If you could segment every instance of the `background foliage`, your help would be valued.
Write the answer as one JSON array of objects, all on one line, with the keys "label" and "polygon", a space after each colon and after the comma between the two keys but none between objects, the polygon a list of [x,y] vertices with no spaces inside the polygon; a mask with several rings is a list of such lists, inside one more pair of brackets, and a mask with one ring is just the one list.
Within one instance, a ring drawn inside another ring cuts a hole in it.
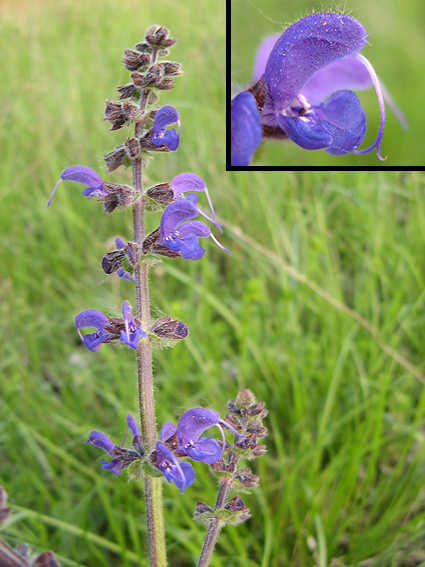
[{"label": "background foliage", "polygon": [[[361,52],[372,64],[381,79],[399,106],[407,116],[410,126],[408,131],[404,132],[391,110],[387,109],[387,123],[381,155],[389,157],[385,162],[379,161],[375,151],[365,155],[332,156],[324,151],[307,151],[289,142],[264,142],[255,155],[254,166],[283,166],[376,167],[397,167],[419,166],[424,164],[423,144],[424,118],[417,108],[417,104],[408,102],[411,97],[415,100],[423,100],[425,96],[425,84],[421,70],[425,63],[425,43],[423,30],[425,26],[425,8],[422,0],[410,0],[406,3],[395,0],[347,0],[343,2],[324,2],[317,0],[231,0],[231,25],[232,32],[231,51],[231,68],[232,84],[239,85],[242,91],[250,82],[255,53],[262,39],[267,35],[281,32],[286,26],[309,13],[330,7],[338,8],[358,19],[365,27],[369,35],[369,43]],[[372,88],[367,91],[356,91],[367,116],[367,129],[365,139],[361,147],[366,148],[375,140],[379,125],[379,109],[375,92]]]},{"label": "background foliage", "polygon": [[[179,41],[172,54],[187,71],[163,101],[178,107],[182,118],[182,142],[176,154],[155,157],[147,173],[151,182],[171,180],[178,173],[191,171],[205,178],[217,210],[228,225],[220,241],[233,252],[230,259],[210,242],[203,261],[166,260],[152,272],[152,293],[156,313],[169,313],[190,325],[191,336],[171,351],[157,353],[155,364],[159,423],[176,419],[193,404],[214,408],[225,414],[225,404],[242,387],[249,387],[269,406],[269,453],[257,462],[262,486],[245,497],[254,517],[243,526],[224,528],[212,566],[277,567],[318,565],[413,566],[425,561],[424,424],[425,395],[422,383],[407,369],[403,357],[411,362],[419,379],[424,371],[425,181],[423,173],[369,172],[224,173],[225,21],[224,6],[212,0],[199,1],[146,3],[106,0],[1,3],[0,49],[4,55],[0,71],[0,146],[3,150],[0,168],[0,333],[0,479],[9,494],[15,516],[1,535],[13,544],[23,540],[37,549],[54,549],[65,566],[147,566],[141,487],[100,469],[99,451],[83,444],[92,428],[105,431],[117,442],[123,437],[126,413],[137,410],[133,354],[126,347],[103,346],[97,356],[84,349],[72,323],[77,312],[93,307],[118,316],[123,299],[132,299],[132,285],[103,275],[99,261],[116,236],[131,238],[131,219],[128,212],[105,217],[98,203],[81,198],[81,186],[62,183],[48,212],[44,207],[62,168],[77,164],[89,165],[104,175],[102,156],[123,140],[125,133],[109,133],[103,119],[104,99],[115,97],[115,87],[128,81],[119,59],[124,49],[138,42],[149,23],[168,25]],[[174,487],[164,484],[170,565],[186,567],[195,563],[205,531],[191,519],[197,498],[212,504],[217,489],[204,464],[198,465],[196,483],[182,497]],[[107,179],[130,182],[130,171],[117,171]]]}]

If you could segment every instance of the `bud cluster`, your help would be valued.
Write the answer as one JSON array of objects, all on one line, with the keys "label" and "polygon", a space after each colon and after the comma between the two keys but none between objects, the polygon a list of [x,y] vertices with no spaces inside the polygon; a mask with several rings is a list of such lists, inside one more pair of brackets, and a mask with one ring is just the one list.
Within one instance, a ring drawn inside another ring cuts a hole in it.
[{"label": "bud cluster", "polygon": [[[239,392],[236,401],[228,401],[228,407],[229,413],[226,417],[226,422],[242,435],[227,449],[228,449],[222,458],[210,465],[218,479],[223,489],[227,495],[231,488],[239,488],[245,491],[258,486],[260,480],[258,475],[253,474],[249,468],[238,469],[238,459],[251,459],[264,455],[267,450],[265,445],[257,442],[258,438],[267,436],[267,430],[262,423],[268,412],[265,408],[263,402],[256,402],[254,395],[250,390],[243,389]],[[194,518],[209,523],[214,518],[222,523],[228,523],[236,525],[251,517],[249,510],[241,498],[238,496],[228,501],[220,502],[213,510],[202,502],[197,502]]]}]

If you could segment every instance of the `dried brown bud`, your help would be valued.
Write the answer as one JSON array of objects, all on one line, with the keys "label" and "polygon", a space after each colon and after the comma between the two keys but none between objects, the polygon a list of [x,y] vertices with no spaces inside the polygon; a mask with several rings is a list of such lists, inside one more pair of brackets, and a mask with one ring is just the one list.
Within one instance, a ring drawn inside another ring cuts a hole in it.
[{"label": "dried brown bud", "polygon": [[137,89],[133,83],[130,84],[118,87],[117,90],[120,94],[119,100],[124,100],[122,99],[130,98]]},{"label": "dried brown bud", "polygon": [[101,265],[103,270],[106,274],[111,274],[115,272],[122,267],[122,262],[125,256],[124,250],[116,250],[106,254],[102,259]]},{"label": "dried brown bud", "polygon": [[237,397],[236,402],[240,407],[246,407],[250,405],[255,403],[255,397],[251,390],[245,389],[244,389],[239,392]]},{"label": "dried brown bud", "polygon": [[151,332],[155,334],[159,337],[165,339],[170,339],[179,340],[183,339],[187,336],[189,332],[187,326],[183,323],[177,320],[174,320],[169,316],[156,320],[151,327]]},{"label": "dried brown bud", "polygon": [[105,155],[103,158],[108,166],[107,173],[109,173],[117,169],[121,165],[126,154],[125,146],[121,145],[116,147],[113,151]]},{"label": "dried brown bud", "polygon": [[264,437],[268,435],[268,431],[267,428],[262,425],[261,422],[260,422],[255,421],[248,424],[247,431],[249,433],[253,433],[258,437]]},{"label": "dried brown bud", "polygon": [[135,47],[136,50],[142,53],[149,53],[152,51],[152,47],[147,43],[145,42],[144,42],[137,44]]},{"label": "dried brown bud", "polygon": [[160,90],[170,90],[175,87],[175,79],[164,77],[161,82],[155,87],[159,89]]},{"label": "dried brown bud", "polygon": [[130,159],[134,159],[138,157],[140,153],[140,147],[139,143],[137,139],[133,137],[126,139],[125,145],[127,150],[127,155],[128,155]]},{"label": "dried brown bud", "polygon": [[146,237],[143,243],[143,251],[146,255],[148,252],[161,255],[168,257],[174,258],[179,257],[178,253],[172,251],[167,247],[159,244],[158,241],[160,237],[160,227]]},{"label": "dried brown bud", "polygon": [[196,504],[196,508],[195,509],[197,514],[203,514],[207,512],[213,512],[213,509],[211,508],[206,504],[202,502],[198,501]]},{"label": "dried brown bud", "polygon": [[181,64],[177,62],[165,61],[164,61],[160,64],[162,64],[165,76],[166,75],[179,75],[183,73],[181,70]]},{"label": "dried brown bud", "polygon": [[220,458],[219,460],[212,464],[211,463],[211,467],[214,471],[219,472],[225,472],[226,470],[225,462],[224,462],[223,458]]},{"label": "dried brown bud", "polygon": [[119,103],[114,101],[106,100],[105,116],[104,120],[108,121],[113,122],[123,117],[123,107],[122,103]]},{"label": "dried brown bud", "polygon": [[110,334],[115,336],[120,337],[120,332],[121,330],[125,330],[125,323],[123,319],[116,318],[114,317],[110,317],[108,321],[109,322],[105,324],[104,329]]},{"label": "dried brown bud", "polygon": [[236,473],[233,478],[238,481],[246,488],[253,488],[259,485],[259,476],[253,475],[250,469],[246,468],[247,469],[239,469]]},{"label": "dried brown bud", "polygon": [[263,444],[257,444],[251,451],[251,456],[256,458],[259,457],[263,455],[267,452],[267,447]]},{"label": "dried brown bud", "polygon": [[172,187],[172,183],[162,183],[149,188],[146,195],[158,203],[162,204],[167,205],[175,201],[174,193]]},{"label": "dried brown bud", "polygon": [[141,52],[129,49],[125,49],[125,55],[122,59],[124,66],[130,71],[135,71],[142,67],[147,66],[150,62],[150,57],[149,53],[141,53]]},{"label": "dried brown bud", "polygon": [[[107,182],[103,182],[103,186],[109,193],[105,196],[100,198],[99,201],[104,202],[104,212],[109,214],[115,210],[119,206],[127,207],[130,206],[134,198],[135,193],[133,188],[127,186],[114,184]],[[109,167],[108,172],[112,171],[118,167],[122,162],[121,158],[121,162],[113,168]],[[108,165],[107,156],[103,157]],[[124,154],[125,156],[125,149]]]},{"label": "dried brown bud", "polygon": [[240,497],[241,496],[237,496],[229,500],[225,506],[225,510],[226,509],[232,512],[236,512],[241,511],[247,509],[244,502]]},{"label": "dried brown bud", "polygon": [[164,27],[160,27],[156,25],[152,25],[148,30],[146,34],[146,41],[151,45],[157,47],[164,48],[168,48],[175,44],[177,40],[171,39],[167,39],[169,33],[168,29]]}]

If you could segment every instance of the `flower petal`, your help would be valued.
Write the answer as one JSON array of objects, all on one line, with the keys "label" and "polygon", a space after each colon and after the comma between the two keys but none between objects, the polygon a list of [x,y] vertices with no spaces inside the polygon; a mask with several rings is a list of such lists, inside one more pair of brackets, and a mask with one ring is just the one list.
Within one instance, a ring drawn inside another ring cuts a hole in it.
[{"label": "flower petal", "polygon": [[156,465],[163,473],[169,483],[173,482],[180,490],[182,492],[195,481],[195,474],[192,465],[189,463],[180,463],[172,452],[168,448],[168,447],[158,440],[156,446],[156,456],[157,460]]},{"label": "flower petal", "polygon": [[97,431],[92,431],[89,435],[89,439],[85,443],[91,444],[103,450],[109,454],[109,455],[113,456],[112,451],[115,445],[104,433]]},{"label": "flower petal", "polygon": [[323,149],[335,155],[340,155],[350,152],[362,142],[366,129],[364,113],[357,95],[351,91],[338,91],[331,96],[329,100],[314,107],[304,114],[298,117],[286,117],[282,115],[277,115],[277,121],[282,130],[296,143],[305,149],[313,150],[318,149]]},{"label": "flower petal", "polygon": [[198,461],[202,461],[208,464],[214,463],[220,458],[222,454],[222,450],[221,448],[215,439],[203,437],[193,445],[193,447],[186,448],[185,452],[187,456],[194,460]]},{"label": "flower petal", "polygon": [[133,437],[139,435],[139,431],[137,423],[135,419],[132,415],[133,414],[128,414],[126,419],[128,428],[131,430]]},{"label": "flower petal", "polygon": [[334,13],[317,13],[303,18],[288,28],[277,41],[269,57],[264,77],[266,92],[266,106],[278,113],[286,109],[307,82],[317,71],[333,62],[358,53],[367,42],[368,36],[364,27],[352,17]]},{"label": "flower petal", "polygon": [[69,180],[78,182],[83,184],[90,188],[98,188],[103,182],[99,175],[93,170],[85,166],[74,166],[63,171],[60,176],[60,180],[58,182],[55,186],[49,199],[47,207],[48,208],[50,204],[54,194],[59,184],[63,180]]},{"label": "flower petal", "polygon": [[[153,126],[152,140],[153,144],[157,146],[165,145],[172,151],[176,150],[179,144],[180,127],[179,114],[177,110],[171,106],[164,106],[158,110],[155,116]],[[173,129],[169,131],[166,130],[167,126],[174,123],[178,123],[178,133]]]},{"label": "flower petal", "polygon": [[168,236],[172,235],[179,225],[184,221],[194,218],[198,215],[198,211],[195,205],[194,205],[186,199],[179,199],[179,200],[169,205],[162,214],[160,226],[162,239],[166,239]]},{"label": "flower petal", "polygon": [[231,166],[248,166],[252,158],[253,154],[260,144],[262,139],[262,129],[260,115],[254,98],[252,94],[248,92],[242,92],[235,97],[231,103]]},{"label": "flower petal", "polygon": [[163,441],[167,441],[169,439],[174,435],[176,431],[176,427],[172,422],[168,421],[166,422],[165,422],[161,430],[161,434],[160,436]]}]

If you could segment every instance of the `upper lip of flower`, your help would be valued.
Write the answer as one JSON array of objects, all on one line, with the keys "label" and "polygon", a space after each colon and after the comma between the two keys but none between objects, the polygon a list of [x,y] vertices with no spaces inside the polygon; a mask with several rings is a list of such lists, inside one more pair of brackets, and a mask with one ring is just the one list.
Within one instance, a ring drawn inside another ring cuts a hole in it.
[{"label": "upper lip of flower", "polygon": [[64,180],[69,180],[78,182],[84,184],[87,188],[82,192],[86,196],[93,196],[91,195],[103,196],[107,194],[107,192],[103,187],[103,182],[99,175],[93,170],[85,166],[73,166],[62,171],[59,181],[56,184],[48,201],[47,208],[49,207],[55,192],[59,184]]}]

